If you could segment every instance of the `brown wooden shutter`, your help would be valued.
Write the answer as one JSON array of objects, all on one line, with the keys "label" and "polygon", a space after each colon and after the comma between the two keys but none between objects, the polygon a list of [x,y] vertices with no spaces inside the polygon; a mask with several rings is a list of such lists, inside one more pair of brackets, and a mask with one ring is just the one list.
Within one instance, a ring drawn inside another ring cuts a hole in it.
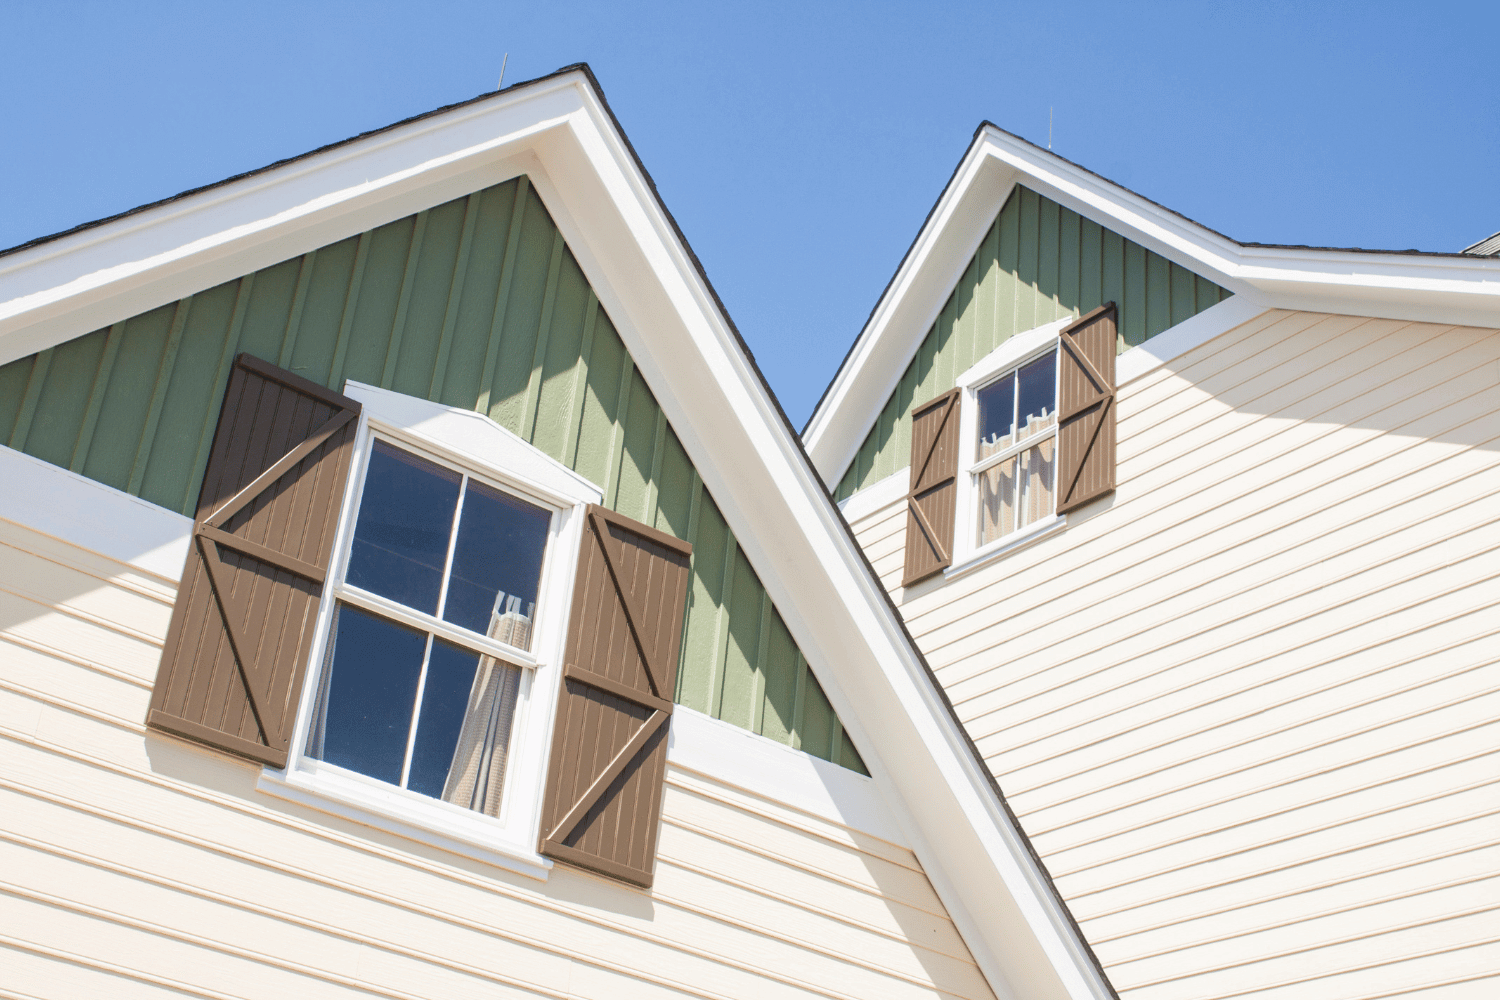
[{"label": "brown wooden shutter", "polygon": [[1057,513],[1063,514],[1115,490],[1116,442],[1115,361],[1117,357],[1115,303],[1108,303],[1087,314],[1061,332],[1059,358],[1059,448]]},{"label": "brown wooden shutter", "polygon": [[666,757],[668,726],[672,709],[689,574],[690,544],[598,506],[588,507],[564,657],[563,684],[555,726],[544,805],[540,851],[547,856],[641,886],[651,886]]},{"label": "brown wooden shutter", "polygon": [[910,481],[907,505],[904,586],[909,586],[951,565],[955,530],[959,442],[959,413],[961,390],[955,389],[913,410],[912,419]]},{"label": "brown wooden shutter", "polygon": [[193,540],[176,601],[147,720],[149,726],[272,766],[285,765],[351,457],[360,403],[243,353],[231,372],[199,498]]}]

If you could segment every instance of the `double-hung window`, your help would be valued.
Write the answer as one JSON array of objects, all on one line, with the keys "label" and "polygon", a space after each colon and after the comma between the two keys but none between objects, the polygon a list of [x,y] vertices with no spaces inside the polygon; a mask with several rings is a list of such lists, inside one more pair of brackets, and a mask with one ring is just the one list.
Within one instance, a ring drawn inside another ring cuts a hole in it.
[{"label": "double-hung window", "polygon": [[415,827],[537,864],[535,837],[583,507],[600,499],[597,488],[525,443],[473,414],[354,383],[346,391],[365,407],[319,624],[320,645],[314,648],[291,757],[278,792],[338,802],[363,820],[380,819],[404,832]]},{"label": "double-hung window", "polygon": [[957,378],[960,391],[959,483],[953,564],[957,570],[972,560],[1011,547],[1056,524],[1059,455],[1058,400],[1058,333],[1071,318],[1014,336]]}]

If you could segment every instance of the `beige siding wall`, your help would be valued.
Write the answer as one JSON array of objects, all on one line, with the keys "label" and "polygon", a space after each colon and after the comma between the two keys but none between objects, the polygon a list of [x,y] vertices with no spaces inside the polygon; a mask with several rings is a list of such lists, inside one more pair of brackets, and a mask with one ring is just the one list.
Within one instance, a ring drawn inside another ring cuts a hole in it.
[{"label": "beige siding wall", "polygon": [[8,997],[163,996],[274,998],[349,995],[394,997],[719,998],[992,997],[914,856],[906,849],[675,766],[669,769],[656,887],[648,893],[558,867],[545,884],[255,792],[257,768],[145,731],[142,725],[174,594],[174,583],[0,519],[0,970],[0,995]]},{"label": "beige siding wall", "polygon": [[1457,1000],[1500,996],[1500,463],[1500,332],[1273,311],[1124,386],[1119,395],[1119,492],[1072,515],[1066,529],[953,581],[899,591],[904,525],[900,504],[860,516],[855,530],[1121,994],[1128,1000],[1176,1000],[1252,996],[1260,1000],[1343,1000],[1410,995]]}]

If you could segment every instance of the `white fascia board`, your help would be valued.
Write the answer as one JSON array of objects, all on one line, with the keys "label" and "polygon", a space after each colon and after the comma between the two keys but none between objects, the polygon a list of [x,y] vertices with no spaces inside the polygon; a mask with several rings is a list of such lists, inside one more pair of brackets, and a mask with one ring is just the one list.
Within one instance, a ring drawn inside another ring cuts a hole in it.
[{"label": "white fascia board", "polygon": [[981,129],[809,423],[803,438],[819,472],[831,483],[843,473],[1014,185],[1019,182],[1150,250],[1217,283],[1255,309],[1281,308],[1486,327],[1500,326],[1500,258],[1426,256],[1302,248],[1246,246],[1211,231],[1021,139],[990,126]]},{"label": "white fascia board", "polygon": [[587,84],[581,73],[570,73],[417,121],[258,174],[0,257],[0,365],[240,276],[516,176],[533,165],[529,150],[537,136],[557,127],[580,108]]},{"label": "white fascia board", "polygon": [[884,594],[728,324],[618,133],[591,95],[587,112],[540,139],[535,150],[544,169],[535,181],[581,266],[710,491],[865,759],[907,838],[999,997],[1105,998],[1111,994],[1022,836],[990,786],[990,777],[970,748]]},{"label": "white fascia board", "polygon": [[[1111,993],[1047,880],[873,575],[644,175],[583,72],[560,75],[506,99],[480,102],[215,190],[18,253],[1,265],[0,344],[10,359],[66,339],[308,249],[513,176],[523,164],[636,363],[869,766],[873,779],[998,997],[1102,999]],[[421,131],[391,156],[405,165],[382,175],[357,156],[368,142],[383,150],[409,129]],[[303,164],[321,165],[325,156],[344,164],[305,191],[292,182]]]}]

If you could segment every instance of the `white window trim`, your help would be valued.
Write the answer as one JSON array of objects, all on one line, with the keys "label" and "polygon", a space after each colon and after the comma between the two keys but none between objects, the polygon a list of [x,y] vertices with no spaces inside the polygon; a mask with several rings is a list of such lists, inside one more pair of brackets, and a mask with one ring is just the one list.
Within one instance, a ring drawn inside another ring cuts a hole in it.
[{"label": "white window trim", "polygon": [[[960,409],[958,484],[952,561],[942,575],[945,581],[968,573],[1002,556],[1033,543],[1066,527],[1067,515],[1052,515],[979,546],[976,540],[977,492],[973,484],[973,474],[978,460],[978,390],[994,378],[1057,349],[1062,330],[1076,321],[1077,317],[1069,316],[1011,337],[960,375],[955,382],[962,393]],[[1040,439],[1028,439],[1009,450],[1018,454]],[[1004,459],[998,454],[986,460],[1000,461]]]},{"label": "white window trim", "polygon": [[[286,768],[264,768],[257,785],[260,791],[544,880],[553,863],[536,851],[545,778],[585,506],[603,501],[598,487],[482,415],[350,381],[344,391],[363,405],[333,550],[334,558],[318,613],[317,626]],[[556,512],[550,528],[537,600],[536,646],[528,653],[507,648],[499,655],[523,669],[499,818],[492,819],[305,756],[305,747],[334,608],[340,592],[372,438],[377,436],[409,447],[513,491]]]}]

